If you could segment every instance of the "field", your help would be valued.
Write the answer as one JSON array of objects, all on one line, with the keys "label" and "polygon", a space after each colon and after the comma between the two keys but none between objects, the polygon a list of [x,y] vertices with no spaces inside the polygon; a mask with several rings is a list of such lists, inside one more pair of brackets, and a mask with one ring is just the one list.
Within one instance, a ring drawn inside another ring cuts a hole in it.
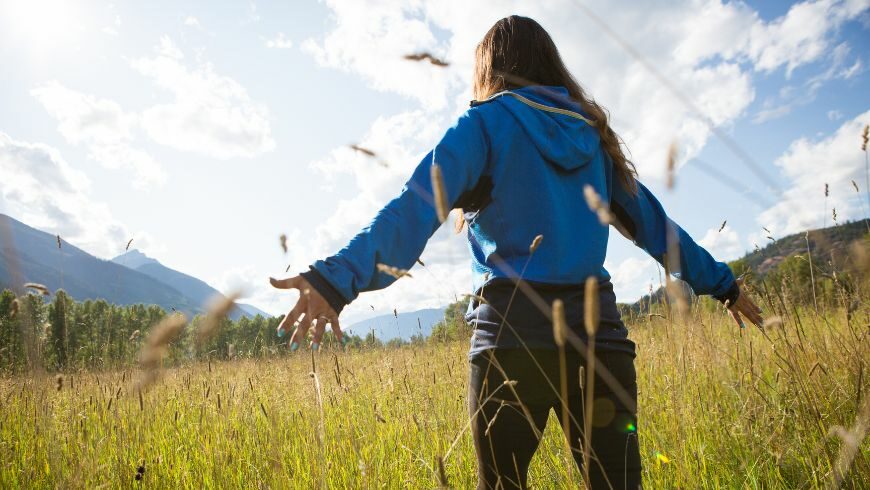
[{"label": "field", "polygon": [[[146,487],[393,488],[474,487],[474,451],[466,429],[466,342],[343,351],[301,352],[286,356],[184,365],[163,369],[161,379],[140,393],[135,384],[141,375],[137,368],[6,377],[0,383],[0,487],[52,488]],[[639,432],[646,488],[819,488],[843,480],[844,488],[870,487],[870,448],[862,441],[868,418],[867,387],[867,304],[847,315],[845,310],[816,311],[783,305],[780,317],[773,317],[765,332],[755,328],[740,329],[719,309],[696,307],[682,319],[656,315],[629,319],[633,339],[638,344]],[[554,415],[531,467],[530,483],[537,488],[579,486],[581,478],[570,462]]]}]

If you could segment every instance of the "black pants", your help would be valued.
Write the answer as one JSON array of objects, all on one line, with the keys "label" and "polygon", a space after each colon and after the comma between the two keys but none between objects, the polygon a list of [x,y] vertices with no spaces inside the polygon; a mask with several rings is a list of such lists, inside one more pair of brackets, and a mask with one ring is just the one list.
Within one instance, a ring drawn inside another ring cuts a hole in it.
[{"label": "black pants", "polygon": [[[522,349],[489,349],[470,362],[469,404],[472,431],[478,462],[479,489],[526,488],[529,463],[538,446],[551,409],[562,421],[561,378],[558,350],[528,350]],[[596,354],[596,365],[605,367],[616,379],[632,403],[625,403],[625,398],[618,397],[614,388],[600,377],[598,369],[595,377],[588,488],[596,489],[637,489],[641,483],[641,474],[636,415],[637,386],[632,354],[605,351]],[[566,356],[567,402],[570,418],[567,436],[577,465],[582,471],[583,459],[584,397],[580,383],[580,367],[587,364],[578,352],[568,352]],[[505,384],[505,377],[516,384]]]}]

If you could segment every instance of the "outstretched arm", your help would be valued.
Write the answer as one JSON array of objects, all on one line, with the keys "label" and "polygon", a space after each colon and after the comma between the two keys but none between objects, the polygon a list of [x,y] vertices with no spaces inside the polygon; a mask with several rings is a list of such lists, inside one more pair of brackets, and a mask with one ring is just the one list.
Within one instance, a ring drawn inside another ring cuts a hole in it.
[{"label": "outstretched arm", "polygon": [[743,328],[741,315],[745,315],[750,321],[760,326],[762,321],[759,309],[745,293],[741,293],[740,281],[735,279],[727,264],[716,261],[704,248],[699,245],[678,225],[668,217],[658,200],[645,186],[638,182],[638,194],[631,194],[618,183],[614,185],[611,201],[611,209],[623,227],[634,241],[636,245],[644,250],[675,276],[687,282],[697,294],[706,294],[711,295],[726,305],[737,323]]},{"label": "outstretched arm", "polygon": [[326,323],[331,323],[337,337],[341,337],[338,316],[342,309],[362,292],[385,288],[397,280],[394,276],[378,271],[378,263],[402,269],[409,269],[422,252],[428,240],[440,225],[433,201],[431,165],[436,162],[442,170],[448,206],[453,204],[462,193],[474,186],[482,173],[487,159],[488,145],[479,115],[472,109],[465,113],[417,167],[399,195],[378,212],[374,220],[335,255],[314,263],[309,270],[296,277],[283,280],[271,280],[274,287],[299,289],[302,293],[299,301],[279,326],[279,332],[286,331],[304,315],[304,319],[291,340],[291,347],[300,343],[312,321],[316,322],[313,342],[318,344]]}]

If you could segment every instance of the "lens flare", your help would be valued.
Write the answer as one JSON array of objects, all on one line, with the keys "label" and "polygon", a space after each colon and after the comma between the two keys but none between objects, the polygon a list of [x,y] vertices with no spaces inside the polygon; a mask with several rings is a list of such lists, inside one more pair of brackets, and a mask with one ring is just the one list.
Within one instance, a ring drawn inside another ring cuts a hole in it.
[{"label": "lens flare", "polygon": [[655,454],[658,465],[659,464],[666,464],[670,463],[670,459],[665,455],[662,453],[658,451],[657,450]]}]

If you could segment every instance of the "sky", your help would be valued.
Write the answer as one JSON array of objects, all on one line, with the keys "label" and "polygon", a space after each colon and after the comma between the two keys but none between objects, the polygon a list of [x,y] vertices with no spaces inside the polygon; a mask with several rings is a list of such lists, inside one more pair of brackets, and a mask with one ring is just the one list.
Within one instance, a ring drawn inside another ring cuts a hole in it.
[{"label": "sky", "polygon": [[[0,0],[0,211],[107,260],[123,252],[127,242],[170,267],[203,279],[225,292],[243,289],[246,301],[276,315],[292,307],[293,293],[271,290],[266,278],[306,270],[309,263],[335,253],[396,194],[422,157],[468,106],[474,47],[497,19],[514,13],[533,17],[549,31],[572,73],[598,102],[610,110],[613,128],[623,137],[643,182],[659,197],[670,216],[720,260],[731,260],[786,234],[833,224],[866,216],[870,210],[860,132],[870,121],[870,0],[779,2],[546,0],[536,1],[327,0],[322,2],[210,1],[106,2],[77,0]],[[443,225],[421,255],[426,265],[386,290],[364,294],[343,312],[344,324],[381,313],[442,306],[471,291],[469,259],[464,237]],[[633,301],[663,280],[653,260],[616,233],[611,234],[607,263],[619,301]],[[403,55],[427,51],[450,63],[448,67],[404,60]],[[666,164],[670,146],[677,148],[675,186],[666,187]],[[353,151],[351,143],[376,151],[378,160]],[[288,236],[286,254],[278,242],[281,234]]]}]

